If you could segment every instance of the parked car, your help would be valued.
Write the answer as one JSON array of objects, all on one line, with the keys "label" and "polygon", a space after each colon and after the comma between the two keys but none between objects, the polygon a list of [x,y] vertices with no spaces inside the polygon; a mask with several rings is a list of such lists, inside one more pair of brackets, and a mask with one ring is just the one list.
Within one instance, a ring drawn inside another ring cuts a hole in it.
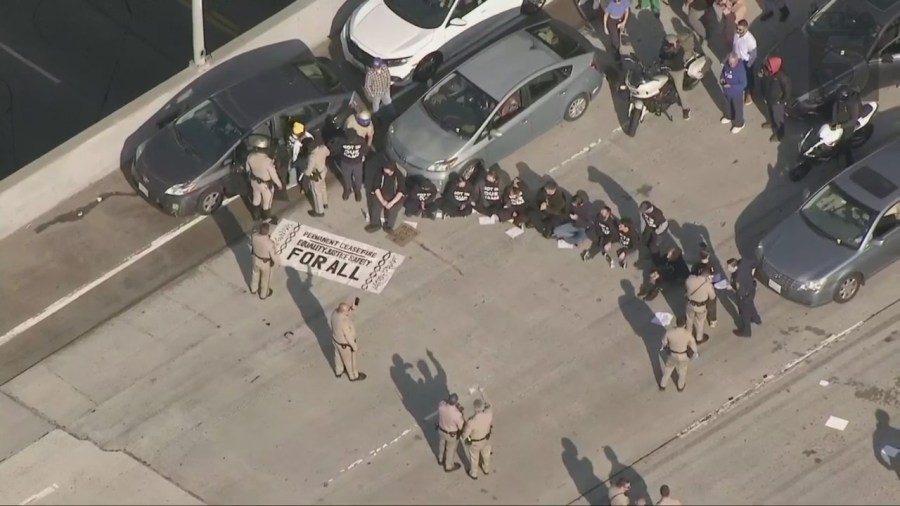
[{"label": "parked car", "polygon": [[545,20],[507,36],[482,51],[440,80],[389,126],[386,144],[386,153],[408,175],[421,175],[433,181],[439,189],[444,187],[450,175],[456,172],[469,179],[478,168],[491,166],[564,120],[573,121],[582,117],[592,99],[600,90],[604,77],[598,69],[595,47],[574,29],[554,20]]},{"label": "parked car", "polygon": [[783,70],[791,80],[794,98],[788,106],[788,114],[800,118],[829,114],[835,91],[842,84],[848,84],[860,90],[864,95],[879,89],[900,84],[900,0],[830,0],[813,12],[804,24],[791,32],[773,48],[770,54],[780,56],[784,59]]},{"label": "parked car", "polygon": [[386,62],[395,83],[410,82],[415,71],[424,78],[434,73],[449,56],[467,46],[475,43],[513,21],[523,13],[534,14],[540,11],[546,0],[367,0],[355,10],[343,28],[341,40],[345,60],[363,71],[376,57]]},{"label": "parked car", "polygon": [[846,169],[815,193],[794,213],[768,234],[757,247],[757,258],[761,259],[756,275],[765,285],[786,298],[810,306],[823,305],[831,301],[842,303],[850,301],[865,282],[900,258],[900,172],[896,169],[900,161],[900,142],[893,142]]},{"label": "parked car", "polygon": [[148,201],[172,215],[210,214],[220,207],[226,195],[241,194],[246,189],[247,180],[242,157],[247,155],[242,143],[249,135],[264,135],[274,140],[273,145],[286,139],[290,122],[300,121],[311,131],[320,127],[347,103],[352,95],[336,77],[326,60],[309,57],[294,60],[287,64],[261,73],[232,86],[222,89],[188,110],[174,115],[150,138],[138,146],[132,164],[131,175],[136,188]]}]

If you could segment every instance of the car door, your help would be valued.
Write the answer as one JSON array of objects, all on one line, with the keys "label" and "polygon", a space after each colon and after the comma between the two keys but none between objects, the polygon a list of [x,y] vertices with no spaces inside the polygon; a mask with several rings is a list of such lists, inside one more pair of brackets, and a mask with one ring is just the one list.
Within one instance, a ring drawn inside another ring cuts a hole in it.
[{"label": "car door", "polygon": [[900,202],[896,202],[881,215],[872,228],[869,239],[861,250],[859,259],[860,263],[859,270],[868,277],[893,264],[900,256]]},{"label": "car door", "polygon": [[501,160],[529,142],[534,137],[526,116],[525,87],[523,86],[504,98],[483,127],[473,148],[477,153],[472,157],[481,159],[488,166]]},{"label": "car door", "polygon": [[277,139],[276,158],[276,166],[282,176],[286,179],[285,183],[287,188],[292,188],[298,184],[297,174],[289,169],[291,155],[287,141],[292,131],[294,121],[302,123],[307,131],[313,134],[318,133],[331,107],[331,102],[325,98],[314,102],[309,102],[286,110],[275,117],[273,123],[274,129],[273,138]]},{"label": "car door", "polygon": [[560,122],[564,115],[567,104],[570,99],[568,90],[569,78],[572,74],[573,65],[566,65],[543,72],[530,80],[526,87],[527,93],[526,104],[527,102],[526,120],[533,131],[533,138],[537,138]]},{"label": "car door", "polygon": [[866,89],[867,92],[873,91],[877,91],[877,88],[883,89],[889,86],[894,86],[900,83],[900,37],[897,37],[885,45],[878,54],[876,54],[870,62],[870,68],[875,71],[870,73],[869,84]]}]

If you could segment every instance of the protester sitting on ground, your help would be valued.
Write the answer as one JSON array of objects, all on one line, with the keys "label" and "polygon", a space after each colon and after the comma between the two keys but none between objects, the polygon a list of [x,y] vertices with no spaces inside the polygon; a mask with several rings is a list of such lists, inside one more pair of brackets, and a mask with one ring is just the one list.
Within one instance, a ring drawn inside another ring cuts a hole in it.
[{"label": "protester sitting on ground", "polygon": [[435,219],[441,208],[441,200],[439,192],[433,182],[422,176],[414,176],[409,179],[407,197],[405,201],[405,214],[409,217],[422,217],[430,219]]},{"label": "protester sitting on ground", "polygon": [[492,216],[497,214],[503,206],[503,189],[499,173],[496,169],[491,169],[486,173],[484,178],[478,182],[475,188],[475,209],[481,214],[485,216]]},{"label": "protester sitting on ground", "polygon": [[568,220],[568,209],[567,200],[564,190],[559,187],[555,182],[549,181],[539,190],[535,198],[536,208],[534,211],[533,224],[538,231],[546,238],[551,237],[554,229]]},{"label": "protester sitting on ground", "polygon": [[588,237],[588,230],[593,226],[593,218],[587,196],[585,192],[579,191],[572,200],[569,211],[568,220],[554,228],[552,233],[553,237],[579,248],[585,249],[590,246],[590,241]]},{"label": "protester sitting on ground", "polygon": [[451,217],[463,217],[468,216],[472,213],[475,197],[473,185],[463,178],[458,178],[455,183],[448,184],[442,199],[442,207],[445,215]]},{"label": "protester sitting on ground", "polygon": [[497,214],[501,222],[511,222],[516,226],[523,228],[527,226],[531,226],[530,220],[531,216],[529,208],[531,202],[527,186],[518,176],[512,180],[503,193],[503,205]]}]

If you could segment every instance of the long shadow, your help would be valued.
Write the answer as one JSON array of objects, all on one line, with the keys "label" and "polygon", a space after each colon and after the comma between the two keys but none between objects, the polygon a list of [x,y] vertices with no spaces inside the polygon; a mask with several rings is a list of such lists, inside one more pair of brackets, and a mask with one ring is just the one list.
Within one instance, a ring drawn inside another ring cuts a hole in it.
[{"label": "long shadow", "polygon": [[[246,286],[250,286],[252,266],[251,249],[249,245],[249,240],[245,234],[243,226],[239,219],[235,215],[233,210],[227,206],[223,206],[216,211],[212,215],[213,220],[219,229],[225,243],[231,251],[241,271]],[[239,240],[243,238],[247,240]]]},{"label": "long shadow", "polygon": [[436,370],[433,376],[426,360],[419,360],[417,364],[422,379],[413,379],[409,371],[413,369],[413,364],[405,361],[399,354],[393,354],[390,375],[401,397],[403,405],[419,426],[426,441],[434,457],[439,460],[439,436],[435,427],[437,421],[434,417],[428,418],[435,410],[440,401],[447,398],[450,394],[445,370],[429,349],[426,354]]},{"label": "long shadow", "polygon": [[653,504],[646,482],[640,474],[632,466],[627,466],[620,462],[616,453],[612,447],[608,446],[604,446],[603,451],[611,466],[611,470],[609,476],[609,482],[614,483],[618,478],[622,477],[630,481],[631,485],[631,489],[628,495],[630,500],[630,504],[636,504],[638,500],[642,498],[646,500],[646,504]]},{"label": "long shadow", "polygon": [[[680,239],[683,244],[696,244],[698,248],[701,242],[706,245],[710,253],[710,262],[715,272],[723,275],[727,280],[728,276],[719,257],[716,253],[710,235],[708,228],[704,225],[692,223],[683,223],[680,228]],[[733,293],[729,290],[716,290],[718,301],[728,314],[733,320],[736,328],[740,326],[740,318],[735,299],[733,297]],[[673,229],[673,234],[677,233]]]},{"label": "long shadow", "polygon": [[621,312],[629,324],[634,334],[640,337],[645,347],[649,361],[651,365],[655,380],[659,382],[662,376],[662,369],[659,357],[659,351],[666,329],[651,322],[656,313],[644,301],[637,297],[636,290],[630,280],[621,280],[620,284],[624,293],[618,297],[618,304]]},{"label": "long shadow", "polygon": [[569,437],[562,437],[561,442],[563,450],[561,456],[563,464],[572,479],[580,498],[584,498],[591,505],[607,504],[608,494],[608,488],[605,481],[596,474],[592,461],[586,457],[580,457],[577,447]]},{"label": "long shadow", "polygon": [[546,174],[542,175],[537,173],[525,162],[517,162],[515,165],[518,175],[526,184],[531,194],[531,197],[546,183],[552,180],[553,178]]},{"label": "long shadow", "polygon": [[[638,202],[616,181],[611,177],[594,166],[587,166],[588,180],[594,183],[600,184],[603,190],[609,198],[615,208],[614,210],[619,218],[629,218],[637,231],[640,232],[642,225],[642,220],[640,215]],[[646,263],[648,256],[646,252],[646,248],[640,247],[638,261],[633,263],[636,268]],[[646,281],[649,274],[645,269],[644,276]],[[653,188],[648,188],[645,192],[647,196]]]},{"label": "long shadow", "polygon": [[329,316],[317,298],[312,292],[313,276],[311,272],[306,272],[306,279],[301,279],[300,273],[296,269],[286,268],[287,281],[286,287],[299,311],[304,322],[312,332],[326,361],[333,372],[334,346],[332,339],[332,332],[329,320]]},{"label": "long shadow", "polygon": [[[715,67],[712,67],[701,80],[701,85],[708,95],[710,99],[715,105],[719,112],[724,114],[726,106],[722,89],[719,84],[718,77]],[[691,28],[685,24],[680,18],[675,17],[672,20],[673,27],[676,32],[689,32],[693,33]],[[695,101],[694,97],[698,93],[698,89],[696,88],[687,92],[690,106]],[[697,47],[698,51],[701,48]]]},{"label": "long shadow", "polygon": [[891,426],[889,414],[880,408],[875,411],[876,425],[873,435],[873,449],[874,455],[881,465],[887,469],[894,471],[900,480],[900,454],[886,462],[882,454],[882,449],[886,446],[890,446],[894,448],[900,449],[900,429]]}]

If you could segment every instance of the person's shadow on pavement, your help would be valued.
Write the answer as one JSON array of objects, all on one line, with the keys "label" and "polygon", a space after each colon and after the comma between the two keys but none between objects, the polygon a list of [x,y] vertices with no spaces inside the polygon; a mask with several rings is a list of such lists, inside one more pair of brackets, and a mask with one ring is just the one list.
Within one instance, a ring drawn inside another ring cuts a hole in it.
[{"label": "person's shadow on pavement", "polygon": [[418,369],[423,378],[416,380],[409,374],[414,365],[403,360],[401,356],[395,353],[392,358],[392,365],[390,369],[390,375],[400,395],[404,407],[415,420],[435,458],[439,460],[439,435],[436,428],[437,421],[435,411],[440,401],[449,398],[449,390],[446,373],[442,366],[431,351],[427,349],[427,354],[435,369],[434,376],[425,360],[418,360]]},{"label": "person's shadow on pavement", "polygon": [[608,497],[608,488],[604,480],[596,475],[592,461],[586,457],[579,457],[578,449],[570,438],[564,436],[561,440],[563,450],[561,456],[563,464],[573,481],[580,498],[584,498],[589,504],[594,505],[606,504]]},{"label": "person's shadow on pavement", "polygon": [[900,450],[900,429],[891,426],[889,414],[880,408],[875,411],[876,425],[873,435],[873,449],[875,457],[881,464],[884,468],[894,471],[900,480],[900,454],[892,456],[882,453],[886,446]]},{"label": "person's shadow on pavement", "polygon": [[649,305],[637,296],[634,286],[630,280],[620,280],[623,293],[618,299],[618,303],[621,312],[631,327],[633,333],[639,336],[643,341],[657,384],[662,379],[662,369],[660,364],[659,351],[665,331],[663,327],[652,323],[655,313]]},{"label": "person's shadow on pavement", "polygon": [[285,268],[287,279],[287,289],[300,312],[304,322],[315,336],[321,351],[333,372],[334,368],[334,347],[329,319],[329,316],[311,290],[313,282],[313,276],[310,271],[306,275],[306,279],[302,280],[298,271],[292,268]]},{"label": "person's shadow on pavement", "polygon": [[630,504],[636,504],[639,499],[644,498],[647,504],[653,504],[647,485],[642,476],[632,467],[626,466],[620,462],[614,450],[609,446],[604,446],[603,451],[610,463],[609,483],[614,483],[620,477],[628,480],[631,484],[631,489],[628,494]]}]

